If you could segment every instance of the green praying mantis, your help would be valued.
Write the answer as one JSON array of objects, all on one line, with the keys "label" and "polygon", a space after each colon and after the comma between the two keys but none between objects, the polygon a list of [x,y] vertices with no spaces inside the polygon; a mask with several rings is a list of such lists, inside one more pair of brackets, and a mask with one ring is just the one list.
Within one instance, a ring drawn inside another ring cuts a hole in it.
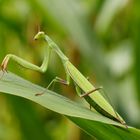
[{"label": "green praying mantis", "polygon": [[[37,33],[34,38],[35,40],[39,40],[40,39],[46,41],[48,44],[46,48],[47,50],[45,55],[41,66],[38,66],[31,63],[15,55],[11,54],[7,54],[3,60],[1,64],[1,68],[4,75],[4,72],[6,72],[7,65],[10,59],[14,60],[15,61],[22,66],[28,69],[34,70],[43,73],[47,71],[48,64],[50,56],[50,54],[52,50],[57,53],[57,54],[60,58],[64,67],[66,74],[66,80],[60,79],[62,78],[57,77],[54,79],[52,81],[48,86],[47,89],[51,86],[51,84],[55,82],[59,82],[65,84],[65,85],[69,85],[70,81],[70,77],[74,82],[76,87],[76,90],[79,96],[84,98],[89,104],[92,107],[98,112],[103,115],[118,122],[119,122],[125,126],[126,126],[126,124],[124,120],[122,118],[113,108],[103,96],[97,91],[102,87],[96,88],[88,81],[88,79],[83,76],[79,71],[69,60],[60,49],[58,45],[47,35],[43,32],[41,31]],[[36,94],[36,97],[45,93],[44,91],[41,92]],[[80,89],[85,93],[81,93],[79,89]]]}]

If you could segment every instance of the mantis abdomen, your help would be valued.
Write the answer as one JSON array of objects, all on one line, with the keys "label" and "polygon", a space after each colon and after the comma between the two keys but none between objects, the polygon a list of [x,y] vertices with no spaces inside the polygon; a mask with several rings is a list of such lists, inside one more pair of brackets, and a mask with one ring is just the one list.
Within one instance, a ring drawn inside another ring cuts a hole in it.
[{"label": "mantis abdomen", "polygon": [[[89,95],[84,97],[85,99],[95,110],[103,115],[112,119],[120,122],[125,124],[124,120],[123,120],[117,112],[115,112],[113,108],[107,101],[99,92],[100,91],[95,91],[95,92]],[[94,89],[96,88],[82,75],[79,71],[71,62],[67,61],[68,62],[64,62],[66,63],[64,64],[67,70],[67,71],[76,84],[86,93],[93,90]]]}]

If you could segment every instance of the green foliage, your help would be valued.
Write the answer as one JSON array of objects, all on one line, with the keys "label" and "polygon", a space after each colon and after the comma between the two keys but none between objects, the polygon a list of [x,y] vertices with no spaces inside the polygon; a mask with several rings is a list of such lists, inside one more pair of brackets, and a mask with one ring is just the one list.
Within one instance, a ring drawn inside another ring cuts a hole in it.
[{"label": "green foliage", "polygon": [[[140,136],[140,131],[136,129],[130,127],[126,128],[121,124],[111,120],[99,114],[88,109],[83,106],[64,97],[58,94],[48,90],[41,96],[35,96],[35,94],[45,90],[39,86],[38,86],[15,75],[11,73],[8,73],[3,76],[0,82],[0,91],[6,93],[26,98],[35,102],[49,109],[67,116],[85,131],[91,135],[91,136],[95,136],[100,139],[105,140],[112,139],[112,137],[117,140],[128,139],[138,140]],[[24,113],[20,116],[23,117]],[[26,105],[23,106],[26,107]]]},{"label": "green foliage", "polygon": [[[56,41],[75,66],[97,86],[103,86],[112,103],[121,116],[126,120],[127,124],[135,127],[140,128],[140,85],[139,87],[140,79],[140,54],[139,39],[140,33],[138,29],[140,20],[139,16],[140,2],[136,1],[124,0],[125,1],[117,0],[112,1],[110,0],[103,1],[99,0],[90,0],[86,1],[82,0],[29,0],[21,1],[15,0],[2,1],[0,3],[0,57],[1,62],[7,53],[13,53],[35,64],[41,64],[44,50],[43,44],[41,45],[33,41],[33,37],[38,31],[38,26]],[[60,140],[73,139],[80,140],[84,139],[89,140],[94,138],[88,137],[85,133],[81,133],[75,125],[67,120],[63,117],[51,111],[45,109],[38,105],[24,99],[4,94],[0,94],[0,139],[5,140],[14,140],[47,139]],[[47,73],[43,74],[23,69],[13,62],[11,61],[8,66],[8,70],[44,87],[46,87],[55,76],[65,77],[63,68],[57,56],[52,53],[51,59]],[[70,119],[91,135],[93,134],[96,138],[102,140],[102,134],[106,130],[108,134],[105,138],[109,135],[110,139],[117,139],[127,137],[127,131],[125,135],[123,130],[104,124],[104,127],[109,129],[100,131],[103,126],[103,124],[99,122],[87,121],[85,119],[69,118]],[[78,100],[73,86],[67,87],[57,85],[53,88],[57,93],[61,93],[73,100]],[[130,131],[137,136],[139,132],[135,132],[134,128]],[[117,132],[122,134],[116,137]],[[133,139],[131,136],[131,132],[128,136]],[[93,127],[99,129],[89,129]],[[10,88],[9,85],[6,89]]]}]

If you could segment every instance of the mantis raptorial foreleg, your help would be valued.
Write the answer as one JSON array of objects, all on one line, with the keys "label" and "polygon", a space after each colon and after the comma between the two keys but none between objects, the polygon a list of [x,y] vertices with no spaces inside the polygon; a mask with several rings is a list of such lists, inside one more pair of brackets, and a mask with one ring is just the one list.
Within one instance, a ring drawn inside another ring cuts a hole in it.
[{"label": "mantis raptorial foreleg", "polygon": [[22,66],[28,69],[34,70],[37,71],[44,73],[47,69],[50,56],[51,48],[48,47],[47,52],[47,54],[44,58],[42,65],[40,66],[35,65],[19,57],[15,55],[11,54],[6,55],[1,64],[1,68],[3,72],[6,72],[6,70],[8,63],[10,59],[13,60]]}]

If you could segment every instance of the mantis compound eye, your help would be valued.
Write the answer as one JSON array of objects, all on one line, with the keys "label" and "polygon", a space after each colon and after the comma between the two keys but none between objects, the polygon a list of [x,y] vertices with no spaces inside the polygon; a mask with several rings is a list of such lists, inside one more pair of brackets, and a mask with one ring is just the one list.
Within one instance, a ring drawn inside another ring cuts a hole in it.
[{"label": "mantis compound eye", "polygon": [[45,35],[46,34],[42,31],[40,31],[35,35],[34,40],[43,39],[44,39]]}]

